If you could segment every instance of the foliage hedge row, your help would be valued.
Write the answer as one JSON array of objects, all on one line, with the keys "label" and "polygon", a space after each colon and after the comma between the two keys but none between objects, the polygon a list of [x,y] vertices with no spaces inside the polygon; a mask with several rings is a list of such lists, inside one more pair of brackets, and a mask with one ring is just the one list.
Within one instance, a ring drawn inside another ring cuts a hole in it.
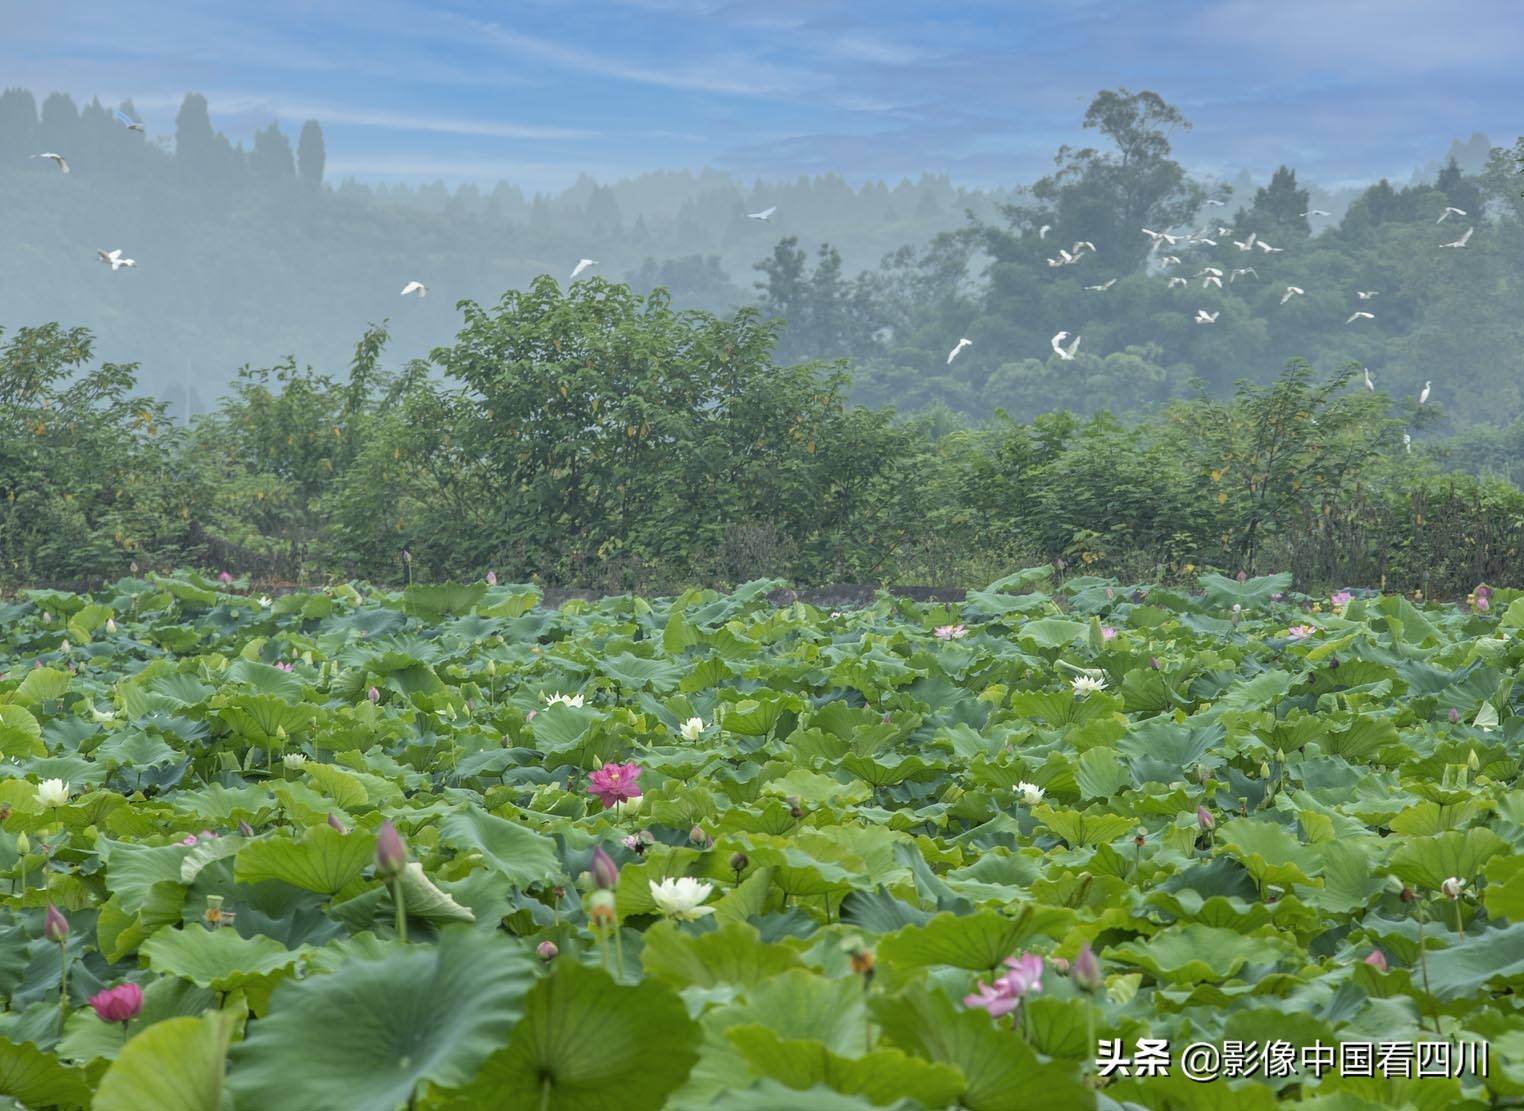
[{"label": "foliage hedge row", "polygon": [[395,371],[382,370],[385,326],[366,332],[343,379],[287,363],[243,372],[218,411],[179,426],[160,403],[134,395],[134,366],[94,364],[90,333],[54,324],[16,331],[0,348],[0,576],[11,583],[100,579],[188,563],[276,580],[310,581],[355,576],[394,581],[498,575],[614,591],[780,576],[799,582],[971,582],[1022,559],[1128,575],[1290,568],[1302,587],[1358,585],[1453,596],[1482,581],[1512,582],[1524,533],[1524,493],[1508,482],[1445,471],[1434,454],[1408,447],[1393,399],[1357,388],[1348,369],[1324,377],[1296,361],[1271,385],[1240,383],[1233,398],[1191,397],[1137,423],[1060,413],[952,430],[847,403],[848,380],[838,363],[775,364],[775,327],[747,309],[730,318],[673,310],[662,290],[641,298],[622,285],[587,280],[563,292],[547,277],[487,308],[467,301],[457,341]]}]

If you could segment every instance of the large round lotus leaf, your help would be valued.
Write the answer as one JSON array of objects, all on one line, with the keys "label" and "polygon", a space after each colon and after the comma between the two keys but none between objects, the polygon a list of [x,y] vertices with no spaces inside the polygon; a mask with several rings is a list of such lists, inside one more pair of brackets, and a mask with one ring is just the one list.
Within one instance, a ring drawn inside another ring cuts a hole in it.
[{"label": "large round lotus leaf", "polygon": [[92,1108],[96,1111],[220,1111],[226,1053],[235,1018],[231,1013],[213,1012],[199,1018],[177,1017],[157,1023],[129,1041],[101,1080]]},{"label": "large round lotus leaf", "polygon": [[405,1105],[421,1082],[452,1089],[470,1081],[488,1055],[504,1044],[535,977],[536,961],[527,949],[500,936],[458,928],[444,931],[437,946],[393,944],[383,955],[353,960],[333,972],[284,983],[273,995],[268,1015],[252,1024],[246,1040],[234,1050],[230,1082],[241,1108],[301,1107],[305,1111],[392,1111]]},{"label": "large round lotus leaf", "polygon": [[295,964],[302,955],[263,935],[245,938],[230,929],[209,930],[195,926],[185,929],[162,928],[140,947],[153,971],[184,978],[200,987],[218,991],[227,991],[271,976]]},{"label": "large round lotus leaf", "polygon": [[665,986],[649,981],[633,986],[617,985],[605,971],[562,960],[528,997],[526,1014],[506,1048],[491,1057],[472,1086],[457,1093],[449,1111],[469,1111],[489,1107],[497,1111],[656,1111],[685,1080],[696,1061],[700,1030],[677,995]]},{"label": "large round lotus leaf", "polygon": [[84,1107],[90,1102],[90,1091],[84,1071],[61,1064],[55,1055],[44,1051],[29,1042],[18,1043],[0,1038],[0,1095],[30,1107],[56,1106],[65,1108]]}]

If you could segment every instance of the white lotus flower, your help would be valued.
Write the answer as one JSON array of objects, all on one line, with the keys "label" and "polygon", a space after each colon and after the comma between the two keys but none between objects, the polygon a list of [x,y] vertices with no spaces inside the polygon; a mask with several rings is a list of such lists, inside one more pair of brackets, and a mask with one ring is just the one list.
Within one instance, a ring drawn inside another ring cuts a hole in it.
[{"label": "white lotus flower", "polygon": [[283,756],[283,763],[286,768],[294,770],[300,768],[308,761],[308,757],[304,754],[300,753],[288,753]]},{"label": "white lotus flower", "polygon": [[1460,878],[1452,876],[1445,879],[1441,885],[1441,892],[1448,898],[1452,900],[1458,899],[1466,882]]},{"label": "white lotus flower", "polygon": [[1043,789],[1034,784],[1022,781],[1015,786],[1014,790],[1020,798],[1021,802],[1028,806],[1034,806],[1041,801],[1044,795]]},{"label": "white lotus flower", "polygon": [[113,619],[108,617],[105,627],[108,634],[115,634],[117,631],[117,626]]},{"label": "white lotus flower", "polygon": [[1072,679],[1071,684],[1075,695],[1086,695],[1105,689],[1105,681],[1104,677],[1095,677],[1088,675],[1077,675]]},{"label": "white lotus flower", "polygon": [[681,735],[686,741],[696,741],[702,734],[705,724],[701,717],[695,716],[684,721],[680,729]]},{"label": "white lotus flower", "polygon": [[565,695],[558,691],[546,699],[547,707],[558,704],[562,704],[574,708],[581,708],[584,704],[584,699],[582,694]]},{"label": "white lotus flower", "polygon": [[687,876],[663,879],[660,883],[648,881],[651,897],[663,915],[685,921],[693,921],[714,912],[712,907],[702,905],[712,891],[712,885]]},{"label": "white lotus flower", "polygon": [[267,595],[261,595],[258,600],[258,605],[262,608],[268,608],[273,604],[271,598]]},{"label": "white lotus flower", "polygon": [[37,787],[37,800],[42,806],[53,807],[61,806],[68,803],[70,794],[68,784],[59,778],[43,780]]}]

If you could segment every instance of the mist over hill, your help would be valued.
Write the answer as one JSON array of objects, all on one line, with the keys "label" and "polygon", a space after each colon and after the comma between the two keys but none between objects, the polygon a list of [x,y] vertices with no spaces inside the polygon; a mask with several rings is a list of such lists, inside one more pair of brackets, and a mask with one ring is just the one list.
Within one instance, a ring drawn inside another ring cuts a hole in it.
[{"label": "mist over hill", "polygon": [[[1285,167],[1271,181],[1199,179],[1170,159],[1168,136],[1179,124],[1149,102],[1118,97],[1120,117],[1087,121],[1099,149],[1061,150],[1053,176],[1003,189],[962,189],[933,171],[913,180],[851,184],[837,175],[749,183],[713,170],[656,172],[607,183],[585,176],[563,193],[528,195],[507,181],[491,189],[328,182],[321,123],[273,121],[245,149],[215,131],[204,97],[187,95],[170,136],[131,132],[106,106],[12,88],[0,96],[0,197],[7,211],[0,279],[0,328],[54,321],[91,327],[102,358],[139,364],[139,383],[181,413],[206,411],[241,366],[295,361],[339,369],[368,324],[389,318],[391,360],[420,358],[460,330],[459,300],[488,304],[546,272],[564,284],[578,258],[596,258],[595,275],[629,282],[638,293],[665,286],[678,307],[723,312],[751,303],[782,319],[781,358],[850,359],[856,400],[914,411],[942,408],[979,420],[999,409],[1024,416],[1054,408],[1140,410],[1188,393],[1197,378],[1219,393],[1240,376],[1265,381],[1295,355],[1331,366],[1352,360],[1372,368],[1382,389],[1409,393],[1437,378],[1435,405],[1457,425],[1506,422],[1524,410],[1524,332],[1515,312],[1524,266],[1517,193],[1508,156],[1479,134],[1415,170],[1408,184],[1320,189]],[[1191,229],[1217,243],[1151,253],[1138,224]],[[1151,163],[1120,176],[1109,148],[1132,134],[1159,138]],[[1047,340],[1060,329],[1084,338],[1076,359],[1057,358]],[[1373,319],[1347,323],[1359,289],[1378,289]],[[1074,265],[1054,265],[1054,252],[1088,239],[1098,247]],[[138,265],[118,272],[100,264],[95,251],[119,248]],[[1254,232],[1279,252],[1234,249],[1231,238]],[[1472,223],[1476,239],[1462,252],[1439,247]],[[413,279],[428,285],[427,299],[398,297]],[[1220,314],[1213,327],[1197,326],[1193,313],[1210,307]],[[1225,270],[1222,289],[1203,285],[1208,268]],[[961,336],[972,342],[953,365],[945,357]],[[1447,204],[1470,213],[1436,227]],[[1291,285],[1308,291],[1288,306],[1278,302]],[[71,173],[34,154],[63,153]],[[1225,272],[1251,266],[1255,273],[1230,282]]]}]

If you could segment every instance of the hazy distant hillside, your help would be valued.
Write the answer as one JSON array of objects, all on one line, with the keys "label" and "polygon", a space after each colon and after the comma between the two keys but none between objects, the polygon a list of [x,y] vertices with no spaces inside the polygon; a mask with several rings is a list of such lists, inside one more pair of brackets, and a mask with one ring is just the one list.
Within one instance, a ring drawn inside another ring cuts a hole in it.
[{"label": "hazy distant hillside", "polygon": [[[643,286],[670,284],[681,304],[719,310],[755,299],[755,264],[784,235],[832,241],[852,268],[876,266],[882,254],[961,223],[967,209],[988,217],[1006,197],[956,188],[941,176],[854,189],[837,176],[747,186],[715,171],[654,173],[604,186],[585,178],[560,195],[527,197],[507,182],[491,190],[324,184],[321,130],[310,122],[297,142],[275,125],[259,133],[252,150],[232,146],[212,129],[203,98],[188,96],[172,139],[132,133],[97,102],[78,110],[70,98],[10,90],[0,96],[0,193],[7,215],[0,237],[0,327],[54,320],[90,325],[109,358],[141,361],[143,383],[180,403],[187,385],[199,410],[243,362],[270,363],[287,354],[315,364],[342,363],[367,323],[391,317],[394,356],[419,356],[453,336],[460,321],[453,304],[463,298],[491,301],[542,272],[565,278],[581,256],[599,260],[593,273]],[[95,249],[121,248],[138,267],[113,273],[96,260]],[[414,278],[428,285],[427,301],[400,300],[400,288]],[[28,156],[45,151],[64,154],[72,173]],[[746,213],[777,207],[770,221],[749,220]]]},{"label": "hazy distant hillside", "polygon": [[[1380,389],[1410,396],[1434,379],[1430,421],[1445,413],[1454,425],[1507,422],[1524,411],[1524,230],[1506,155],[1481,134],[1454,144],[1445,162],[1417,168],[1410,185],[1323,190],[1284,167],[1267,183],[1241,173],[1223,181],[1199,180],[1170,158],[1168,135],[1179,113],[1153,94],[1097,94],[1109,122],[1085,116],[1097,147],[1063,149],[1055,176],[997,191],[959,190],[944,175],[854,188],[837,175],[748,185],[716,171],[651,173],[605,185],[586,177],[556,196],[528,196],[508,182],[490,190],[327,183],[321,125],[263,128],[247,150],[214,131],[203,97],[187,96],[171,137],[133,133],[104,106],[11,89],[0,96],[0,328],[55,321],[91,327],[103,358],[141,363],[140,382],[182,410],[204,411],[241,364],[271,365],[285,358],[340,370],[367,324],[390,318],[389,361],[419,357],[456,336],[462,298],[489,303],[545,272],[564,282],[580,257],[598,260],[590,275],[628,282],[640,293],[665,285],[677,306],[724,311],[749,303],[784,321],[779,358],[851,359],[856,400],[913,411],[943,407],[978,420],[1000,409],[1025,417],[1050,409],[1134,411],[1189,393],[1198,378],[1220,394],[1240,376],[1266,382],[1293,356],[1330,368],[1351,361],[1372,368]],[[1210,240],[1150,253],[1140,227],[1192,228]],[[1058,357],[1048,339],[1060,330],[1084,339],[1076,359]],[[96,259],[96,250],[119,248],[138,265],[114,273]],[[1055,266],[1058,251],[1084,239],[1098,245],[1077,264]],[[1154,154],[1142,161],[1117,158],[1130,136],[1146,138]],[[1281,251],[1235,250],[1232,240],[1253,231]],[[1465,225],[1478,228],[1466,250],[1441,250]],[[427,300],[398,295],[414,279],[428,285]],[[962,336],[973,341],[951,366],[945,356]],[[1446,204],[1470,213],[1436,226]],[[1192,319],[1203,308],[1221,315],[1209,328]],[[73,172],[32,155],[60,152]],[[1223,288],[1208,288],[1209,266],[1223,272]],[[1380,291],[1369,305],[1355,299],[1358,288]]]}]

